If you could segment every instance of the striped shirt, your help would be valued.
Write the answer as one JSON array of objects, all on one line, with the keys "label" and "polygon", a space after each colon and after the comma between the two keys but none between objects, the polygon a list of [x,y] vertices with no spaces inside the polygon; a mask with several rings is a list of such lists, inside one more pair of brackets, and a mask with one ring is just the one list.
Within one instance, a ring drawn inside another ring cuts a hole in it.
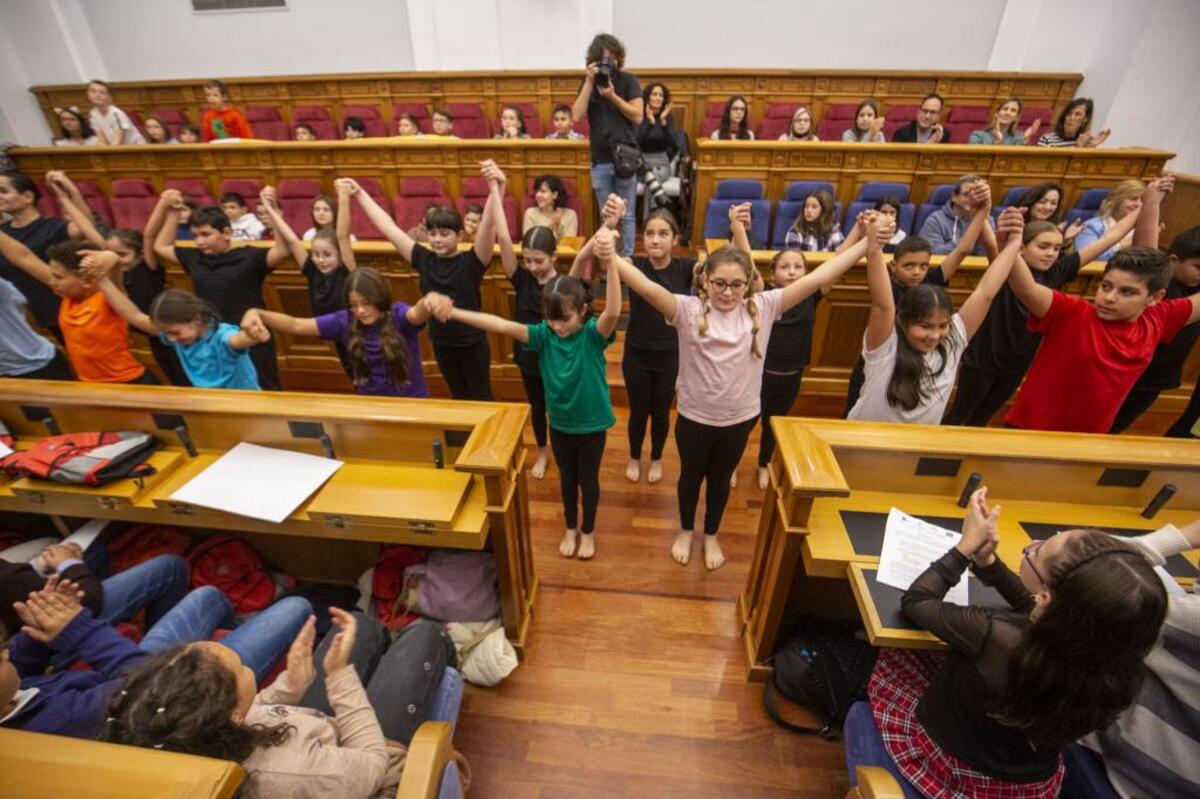
[{"label": "striped shirt", "polygon": [[1055,131],[1050,131],[1040,136],[1037,141],[1037,146],[1046,147],[1065,147],[1078,146],[1076,139],[1067,139],[1062,137]]}]

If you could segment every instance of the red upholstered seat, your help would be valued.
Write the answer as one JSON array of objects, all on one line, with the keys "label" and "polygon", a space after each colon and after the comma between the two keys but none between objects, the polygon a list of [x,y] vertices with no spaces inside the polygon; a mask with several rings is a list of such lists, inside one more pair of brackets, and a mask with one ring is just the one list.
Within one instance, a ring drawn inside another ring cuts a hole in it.
[{"label": "red upholstered seat", "polygon": [[[381,240],[385,238],[379,230],[367,217],[357,200],[352,200],[351,205],[351,234],[360,240]],[[392,205],[383,194],[378,179],[370,177],[356,177],[355,179],[363,190],[369,195],[390,215],[392,214]]]},{"label": "red upholstered seat", "polygon": [[286,222],[300,236],[312,226],[311,208],[313,199],[324,192],[320,182],[314,179],[294,178],[286,178],[280,180],[276,188],[276,193],[279,205]]},{"label": "red upholstered seat", "polygon": [[36,181],[39,190],[40,196],[37,204],[37,208],[40,215],[48,217],[60,217],[63,215],[60,206],[55,195],[48,185],[40,181]]},{"label": "red upholstered seat", "polygon": [[157,202],[158,194],[150,183],[143,179],[126,179],[112,179],[110,204],[112,208],[114,222],[117,227],[143,229]]},{"label": "red upholstered seat", "polygon": [[[338,140],[340,137],[340,129],[336,123],[331,119],[317,120],[319,119],[311,119],[303,122],[311,127],[319,140],[329,141]],[[294,139],[294,130],[292,134]]]},{"label": "red upholstered seat", "polygon": [[[463,180],[461,195],[456,199],[455,203],[460,213],[465,213],[466,206],[472,203],[485,204],[489,193],[488,185],[485,179],[481,177],[468,177]],[[510,233],[514,240],[520,235],[520,230],[516,216],[516,205],[512,197],[505,195],[503,203],[503,209]]]},{"label": "red upholstered seat", "polygon": [[822,120],[818,126],[817,133],[818,138],[822,141],[840,141],[844,131],[850,128],[852,124],[852,120],[844,119],[831,119],[827,118]]},{"label": "red upholstered seat", "polygon": [[433,177],[412,177],[400,179],[400,194],[393,200],[393,217],[400,228],[407,230],[419,224],[424,218],[426,211],[431,205],[446,206],[454,204],[447,193],[442,179]]},{"label": "red upholstered seat", "polygon": [[94,181],[86,179],[78,179],[74,181],[90,210],[98,214],[110,227],[114,227],[112,212],[106,197],[102,194]]},{"label": "red upholstered seat", "polygon": [[157,108],[150,111],[150,115],[158,117],[165,122],[168,126],[175,127],[190,121],[183,110],[178,108]]},{"label": "red upholstered seat", "polygon": [[233,178],[235,179],[222,179],[220,186],[221,195],[227,192],[235,192],[242,195],[246,201],[248,209],[252,213],[256,211],[259,202],[260,184],[254,180]]},{"label": "red upholstered seat", "polygon": [[992,114],[991,109],[986,106],[959,105],[950,109],[947,121],[956,124],[963,124],[984,125],[988,123]]},{"label": "red upholstered seat", "polygon": [[[251,123],[265,122],[282,120],[282,116],[277,108],[269,106],[247,106],[245,109],[245,118]],[[258,128],[255,124],[255,133],[258,134]]]},{"label": "red upholstered seat", "polygon": [[207,181],[197,178],[176,178],[165,180],[165,188],[178,190],[198,206],[215,205],[216,201],[210,192]]},{"label": "red upholstered seat", "polygon": [[310,122],[314,120],[332,120],[333,118],[329,111],[325,106],[313,105],[298,105],[294,107],[294,117],[297,122]]},{"label": "red upholstered seat", "polygon": [[918,105],[908,104],[903,105],[898,105],[888,108],[885,115],[888,122],[897,122],[906,123],[916,119],[920,108]]},{"label": "red upholstered seat", "polygon": [[258,139],[276,141],[287,141],[291,139],[292,132],[290,126],[285,122],[281,120],[263,120],[251,122],[254,134],[254,138]]},{"label": "red upholstered seat", "polygon": [[823,119],[849,120],[853,120],[858,106],[858,103],[838,103],[828,105]]}]

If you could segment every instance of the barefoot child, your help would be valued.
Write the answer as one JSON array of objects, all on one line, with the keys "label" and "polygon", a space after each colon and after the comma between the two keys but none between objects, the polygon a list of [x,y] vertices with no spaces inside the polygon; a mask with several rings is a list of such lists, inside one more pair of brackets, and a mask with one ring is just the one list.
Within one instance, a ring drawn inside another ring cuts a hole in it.
[{"label": "barefoot child", "polygon": [[[1011,234],[1003,250],[990,265],[957,314],[946,289],[922,283],[907,290],[898,304],[894,302],[891,281],[883,257],[882,244],[868,234],[868,285],[872,305],[862,348],[866,374],[861,394],[847,419],[939,425],[949,399],[964,348],[983,322],[993,299],[1004,285],[1020,247],[1021,211],[1009,208],[1000,218],[1004,232]],[[867,221],[868,230],[877,230],[882,217],[874,213]]]},{"label": "barefoot child", "polygon": [[375,269],[364,267],[350,274],[345,283],[345,310],[339,310],[313,318],[296,318],[283,313],[251,308],[242,319],[242,328],[257,339],[265,336],[267,328],[294,336],[312,336],[341,343],[349,354],[351,377],[358,394],[384,396],[429,397],[421,366],[419,331],[436,310],[448,312],[451,303],[445,296],[434,293],[427,294],[416,305],[410,306],[400,301],[393,301],[386,279]]},{"label": "barefoot child", "polygon": [[866,242],[860,242],[831,259],[816,272],[800,278],[785,288],[760,293],[756,291],[757,271],[747,253],[729,245],[719,248],[697,267],[697,295],[674,294],[620,257],[613,258],[624,282],[659,311],[678,332],[680,363],[676,441],[680,452],[681,472],[677,490],[681,529],[672,547],[673,559],[682,564],[689,563],[701,483],[706,481],[704,539],[705,567],[717,570],[726,560],[716,537],[730,489],[730,481],[760,409],[764,347],[778,318],[826,284],[832,284],[866,252]]},{"label": "barefoot child", "polygon": [[[604,311],[595,319],[591,315],[586,284],[574,277],[555,276],[542,288],[544,320],[537,324],[522,324],[484,313],[454,309],[449,318],[489,331],[507,335],[526,345],[527,350],[537,355],[545,392],[551,444],[559,468],[566,529],[559,550],[564,557],[592,558],[595,550],[594,527],[599,495],[599,471],[607,431],[615,422],[606,376],[604,350],[613,342],[621,307],[620,279],[615,269],[609,269]],[[612,231],[603,227],[593,238],[593,251],[603,266],[615,258]],[[578,525],[577,505],[580,491],[583,499],[583,526]]]}]

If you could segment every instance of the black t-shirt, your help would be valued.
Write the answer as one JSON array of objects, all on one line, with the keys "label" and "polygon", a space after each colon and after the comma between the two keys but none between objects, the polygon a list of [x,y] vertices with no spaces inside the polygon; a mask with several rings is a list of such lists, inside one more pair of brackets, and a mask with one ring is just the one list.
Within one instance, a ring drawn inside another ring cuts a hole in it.
[{"label": "black t-shirt", "polygon": [[787,311],[774,323],[764,359],[764,370],[781,374],[795,372],[807,366],[811,357],[811,343],[816,307],[823,295],[818,290]]},{"label": "black t-shirt", "polygon": [[[518,267],[509,278],[515,290],[515,321],[522,324],[535,324],[543,320],[543,287],[531,273],[524,269]],[[523,373],[536,375],[540,374],[539,360],[536,353],[528,351],[522,343],[518,341],[514,343],[514,361]]]},{"label": "black t-shirt", "polygon": [[[453,300],[455,307],[465,310],[477,311],[481,310],[480,284],[487,268],[480,260],[472,248],[448,257],[440,257],[424,246],[414,245],[412,255],[412,262],[420,276],[420,288],[423,295],[432,291],[443,293]],[[486,339],[483,331],[460,322],[442,323],[430,318],[428,323],[431,341],[436,345],[463,347],[475,345]]]},{"label": "black t-shirt", "polygon": [[[626,337],[626,346],[651,351],[669,351],[678,349],[678,337],[676,331],[651,304],[635,292],[629,291],[629,316]],[[653,282],[664,287],[673,294],[690,295],[693,284],[693,275],[696,259],[675,257],[662,269],[653,268],[647,256],[636,256],[631,259],[632,265],[644,274]]]},{"label": "black t-shirt", "polygon": [[[1041,336],[1028,330],[1027,323],[1029,314],[1009,285],[1005,284],[992,303],[987,315],[963,355],[963,364],[971,368],[996,374],[1017,374],[1027,370],[1037,351]],[[1036,282],[1056,291],[1076,278],[1081,267],[1078,252],[1062,253],[1052,266],[1044,271],[1030,269]]]},{"label": "black t-shirt", "polygon": [[[593,87],[587,110],[587,116],[589,127],[589,139],[592,164],[611,163],[613,159],[612,154],[612,144],[619,141],[636,142],[634,124],[624,116],[611,101],[599,93],[596,87]],[[627,101],[631,101],[642,97],[642,89],[636,76],[628,72],[620,71],[613,74],[612,81],[616,95]],[[584,86],[581,80],[580,89]]]},{"label": "black t-shirt", "polygon": [[[40,326],[57,330],[60,299],[48,286],[0,256],[0,276],[13,284],[24,296],[35,319]],[[48,247],[69,240],[68,224],[64,219],[39,217],[24,227],[14,227],[11,222],[0,225],[0,230],[23,244],[45,262]]]},{"label": "black t-shirt", "polygon": [[165,275],[161,269],[152,269],[143,261],[139,261],[134,267],[123,273],[123,284],[126,292],[131,301],[144,313],[149,314],[151,305],[156,297],[165,289]]},{"label": "black t-shirt", "polygon": [[302,266],[301,271],[308,284],[310,300],[314,317],[345,309],[344,286],[349,273],[345,266],[340,265],[329,274],[321,273],[310,255]]},{"label": "black t-shirt", "polygon": [[225,322],[238,325],[248,309],[265,307],[262,291],[262,285],[270,271],[267,264],[268,248],[249,246],[238,246],[216,255],[203,253],[195,248],[175,248],[175,258],[192,278],[197,296],[213,304]]},{"label": "black t-shirt", "polygon": [[674,157],[679,148],[676,130],[672,123],[665,127],[651,120],[649,113],[644,114],[643,122],[637,127],[637,142],[643,153],[665,153],[670,158]]},{"label": "black t-shirt", "polygon": [[[1158,344],[1151,362],[1135,384],[1134,390],[1143,389],[1167,390],[1178,387],[1182,381],[1182,369],[1193,347],[1200,335],[1200,324],[1190,324],[1182,328],[1170,342]],[[1173,278],[1166,289],[1165,300],[1188,298],[1200,291],[1200,286],[1189,287]]]}]

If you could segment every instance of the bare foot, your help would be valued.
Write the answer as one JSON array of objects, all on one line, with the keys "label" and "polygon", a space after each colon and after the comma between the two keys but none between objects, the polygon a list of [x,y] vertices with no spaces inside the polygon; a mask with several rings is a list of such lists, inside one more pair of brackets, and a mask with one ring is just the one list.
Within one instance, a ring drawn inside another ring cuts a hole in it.
[{"label": "bare foot", "polygon": [[577,531],[573,529],[568,529],[565,532],[559,548],[560,555],[569,558],[575,556],[577,537]]},{"label": "bare foot", "polygon": [[704,536],[704,551],[706,568],[710,571],[714,571],[724,565],[725,561],[725,557],[715,534]]},{"label": "bare foot", "polygon": [[640,477],[640,462],[636,459],[630,458],[625,471],[625,475],[628,480],[635,483],[639,481]]},{"label": "bare foot", "polygon": [[738,484],[738,477],[736,469],[731,475],[730,480],[730,488],[736,488]]},{"label": "bare foot", "polygon": [[582,560],[587,560],[593,558],[595,551],[595,538],[594,533],[580,534],[577,557]]},{"label": "bare foot", "polygon": [[768,488],[770,481],[770,475],[769,468],[760,466],[758,469],[758,483],[760,491]]},{"label": "bare foot", "polygon": [[647,474],[647,483],[652,484],[659,482],[662,478],[662,465],[661,460],[651,460]]},{"label": "bare foot", "polygon": [[687,565],[690,560],[690,554],[693,537],[693,531],[687,530],[681,530],[677,535],[671,549],[672,556],[675,561],[682,565]]},{"label": "bare foot", "polygon": [[546,448],[539,448],[537,457],[533,465],[530,470],[531,475],[536,479],[543,479],[546,471],[548,460],[548,454]]}]

